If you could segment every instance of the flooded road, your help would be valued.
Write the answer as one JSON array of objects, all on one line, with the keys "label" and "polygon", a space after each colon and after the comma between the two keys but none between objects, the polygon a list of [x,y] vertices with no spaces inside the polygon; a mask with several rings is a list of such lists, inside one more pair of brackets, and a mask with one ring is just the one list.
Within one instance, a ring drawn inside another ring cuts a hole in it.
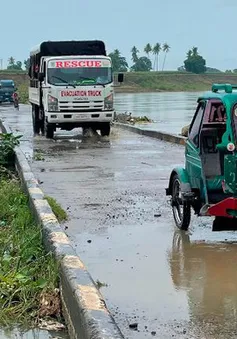
[{"label": "flooded road", "polygon": [[197,104],[197,98],[200,93],[179,92],[181,93],[126,93],[128,94],[121,93],[117,93],[115,97],[115,105],[117,114],[122,113],[126,111],[131,112],[133,116],[146,116],[154,121],[152,124],[140,124],[139,127],[144,128],[177,134],[181,133],[182,127],[189,124],[195,111]]},{"label": "flooded road", "polygon": [[65,333],[57,332],[51,332],[43,330],[39,330],[35,329],[36,330],[32,330],[25,332],[19,332],[18,330],[12,331],[14,330],[4,330],[6,331],[0,330],[0,339],[69,339],[69,338]]},{"label": "flooded road", "polygon": [[165,195],[165,190],[170,172],[175,165],[183,164],[185,148],[135,134],[114,129],[109,139],[97,137],[85,138],[76,130],[71,133],[58,132],[56,140],[48,140],[39,136],[32,138],[31,115],[28,106],[21,106],[19,112],[8,109],[2,109],[0,114],[15,131],[24,134],[22,146],[31,163],[32,169],[39,180],[45,193],[54,197],[69,214],[69,221],[63,226],[71,239],[78,254],[84,262],[95,280],[105,284],[101,289],[107,304],[126,338],[133,339],[155,338],[214,339],[224,339],[237,338],[237,264],[237,233],[232,232],[211,233],[211,219],[194,217],[189,232],[183,234],[175,228],[169,204]]}]

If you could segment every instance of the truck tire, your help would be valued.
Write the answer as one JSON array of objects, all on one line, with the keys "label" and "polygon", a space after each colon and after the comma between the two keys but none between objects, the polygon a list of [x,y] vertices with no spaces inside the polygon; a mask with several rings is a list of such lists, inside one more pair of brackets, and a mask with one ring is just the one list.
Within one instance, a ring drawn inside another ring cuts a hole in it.
[{"label": "truck tire", "polygon": [[46,134],[45,133],[45,118],[44,111],[41,107],[39,110],[39,128],[41,132],[42,135]]},{"label": "truck tire", "polygon": [[49,124],[48,124],[46,121],[44,127],[44,132],[47,139],[52,139],[54,136],[54,129],[53,125]]},{"label": "truck tire", "polygon": [[32,118],[33,130],[34,134],[39,134],[40,132],[40,122],[38,118],[37,110],[35,106],[36,105],[32,105]]},{"label": "truck tire", "polygon": [[110,123],[104,123],[100,130],[101,134],[101,136],[109,136],[110,134]]}]

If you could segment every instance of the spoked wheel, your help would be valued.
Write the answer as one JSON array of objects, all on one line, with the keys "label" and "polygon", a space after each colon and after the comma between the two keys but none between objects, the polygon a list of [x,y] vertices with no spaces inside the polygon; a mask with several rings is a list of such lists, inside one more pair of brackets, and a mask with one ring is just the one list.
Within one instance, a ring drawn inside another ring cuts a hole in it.
[{"label": "spoked wheel", "polygon": [[181,186],[180,181],[177,175],[175,175],[173,179],[172,188],[172,205],[173,215],[175,220],[176,226],[182,230],[187,230],[189,226],[191,218],[191,206],[189,202],[182,199],[181,190]]}]

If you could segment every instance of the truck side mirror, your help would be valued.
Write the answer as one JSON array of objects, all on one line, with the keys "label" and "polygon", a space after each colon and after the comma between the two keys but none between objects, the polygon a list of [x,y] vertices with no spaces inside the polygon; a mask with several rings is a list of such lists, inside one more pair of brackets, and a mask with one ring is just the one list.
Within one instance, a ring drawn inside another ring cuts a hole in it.
[{"label": "truck side mirror", "polygon": [[40,72],[38,75],[38,79],[41,83],[44,79],[44,73]]},{"label": "truck side mirror", "polygon": [[124,81],[124,74],[123,73],[119,73],[118,76],[118,82],[121,83]]}]

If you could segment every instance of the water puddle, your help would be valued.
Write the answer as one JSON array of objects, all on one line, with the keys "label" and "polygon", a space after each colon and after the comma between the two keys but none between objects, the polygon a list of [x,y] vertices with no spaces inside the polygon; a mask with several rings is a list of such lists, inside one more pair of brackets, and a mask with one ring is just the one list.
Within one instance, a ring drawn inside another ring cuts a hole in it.
[{"label": "water puddle", "polygon": [[64,331],[56,332],[50,331],[50,332],[46,330],[33,329],[26,332],[21,332],[17,330],[0,330],[0,339],[69,339],[69,338],[68,334]]}]

